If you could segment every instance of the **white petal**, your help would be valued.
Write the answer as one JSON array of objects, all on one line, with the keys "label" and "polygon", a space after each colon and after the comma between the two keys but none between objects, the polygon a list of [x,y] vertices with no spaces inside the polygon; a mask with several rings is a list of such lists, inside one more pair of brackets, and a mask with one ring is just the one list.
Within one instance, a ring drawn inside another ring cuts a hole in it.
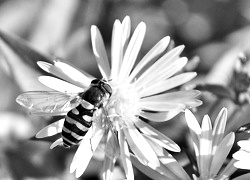
[{"label": "white petal", "polygon": [[225,168],[218,174],[217,179],[226,179],[232,175],[237,169],[233,164],[237,161],[236,160],[232,158],[230,161],[231,162],[228,162]]},{"label": "white petal", "polygon": [[164,142],[159,140],[159,139],[154,136],[143,134],[143,136],[150,140],[159,146],[166,149],[170,151],[176,152],[180,152],[181,150],[179,146],[174,142],[170,139],[166,140],[166,138]]},{"label": "white petal", "polygon": [[113,173],[115,163],[116,159],[117,158],[110,158],[109,156],[105,156],[104,160],[103,169],[103,175],[102,173],[103,180],[111,180]]},{"label": "white petal", "polygon": [[199,178],[194,174],[192,174],[193,179],[195,180],[199,180]]},{"label": "white petal", "polygon": [[141,97],[149,96],[154,94],[158,94],[162,92],[166,91],[181,85],[189,81],[194,78],[197,74],[194,72],[187,72],[189,73],[185,73],[177,75],[171,78],[167,79],[163,81],[158,82],[149,84],[147,87],[138,92],[138,95]]},{"label": "white petal", "polygon": [[168,175],[170,176],[171,174],[172,178],[173,179],[190,180],[189,176],[188,175],[182,167],[176,160],[173,156],[160,146],[150,139],[148,141],[156,153],[161,163],[167,168],[164,169],[169,169],[167,170],[171,172],[168,172],[166,176]]},{"label": "white petal", "polygon": [[60,92],[67,93],[77,93],[82,92],[85,90],[81,88],[67,82],[50,76],[40,76],[38,80],[43,84],[50,88]]},{"label": "white petal", "polygon": [[114,130],[109,130],[107,140],[105,147],[105,154],[107,157],[108,155],[110,159],[114,159],[118,158],[119,154],[119,145],[117,137],[113,131]]},{"label": "white petal", "polygon": [[122,22],[122,44],[123,50],[125,50],[127,44],[130,36],[131,28],[131,21],[129,16],[126,16]]},{"label": "white petal", "polygon": [[92,139],[83,139],[80,144],[80,145],[77,150],[71,164],[70,169],[70,173],[73,173],[75,170],[76,172],[76,176],[77,178],[81,176],[87,167],[91,158],[92,158],[93,154],[97,147],[104,134],[104,130],[102,129],[100,129],[93,137]]},{"label": "white petal", "polygon": [[[161,159],[161,162],[167,167],[182,180],[191,180],[187,173],[186,172],[182,167],[179,162],[178,162],[174,159],[172,155],[165,150],[163,150],[164,154]],[[167,163],[167,164],[165,163],[166,161]]]},{"label": "white petal", "polygon": [[210,168],[210,164],[212,160],[211,158],[212,144],[212,128],[211,121],[208,115],[205,115],[202,122],[202,126],[200,138],[200,159],[196,160],[199,161],[200,161],[200,174],[205,177],[208,177]]},{"label": "white petal", "polygon": [[134,120],[134,122],[139,129],[145,134],[149,136],[150,138],[154,138],[151,140],[153,141],[158,144],[159,144],[163,147],[169,150],[176,152],[180,152],[180,148],[176,143],[166,136],[160,132],[155,129],[154,128],[138,118]]},{"label": "white petal", "polygon": [[30,111],[29,114],[37,116],[64,116],[68,113],[66,112],[50,112],[48,113],[36,111]]},{"label": "white petal", "polygon": [[111,79],[114,80],[116,79],[120,70],[121,65],[122,61],[123,52],[122,43],[122,24],[119,22],[121,21],[116,20],[114,23],[113,27],[111,49]]},{"label": "white petal", "polygon": [[143,41],[145,34],[146,30],[146,26],[144,22],[141,22],[137,27],[134,32],[129,43],[125,53],[124,56],[121,68],[121,70],[119,73],[119,79],[123,80],[126,78],[127,78],[133,67],[137,57]]},{"label": "white petal", "polygon": [[144,97],[139,100],[142,102],[165,102],[165,101],[173,103],[184,103],[195,98],[200,95],[200,92],[196,90],[189,90],[185,91],[185,90],[183,91],[177,91],[165,93],[157,95],[153,95],[148,97]]},{"label": "white petal", "polygon": [[126,142],[123,131],[118,131],[118,135],[120,147],[120,154],[121,162],[122,162],[126,177],[129,180],[133,180],[134,178],[134,174],[132,165],[130,157],[130,154],[127,142]]},{"label": "white petal", "polygon": [[235,163],[234,164],[235,167],[242,169],[250,170],[249,159],[247,160],[249,161],[239,161]]},{"label": "white petal", "polygon": [[166,102],[154,102],[148,101],[138,102],[138,107],[141,107],[139,108],[143,110],[160,111],[170,111],[174,110],[175,111],[177,109],[185,109],[185,105],[180,103]]},{"label": "white petal", "polygon": [[57,139],[54,143],[51,144],[50,149],[52,149],[59,145],[62,145],[63,143],[63,142],[62,138]]},{"label": "white petal", "polygon": [[[157,180],[161,179],[168,180],[183,180],[179,178],[178,178],[176,174],[175,174],[168,168],[162,163],[160,163],[160,165],[156,167],[146,166],[138,162],[138,160],[133,156],[135,155],[131,155],[131,159],[134,166],[146,175],[151,178]],[[187,178],[186,180],[188,180]]]},{"label": "white petal", "polygon": [[234,143],[235,138],[235,134],[232,132],[225,137],[219,145],[217,149],[215,155],[214,153],[213,159],[211,165],[210,174],[211,176],[216,175],[219,171],[232,147]]},{"label": "white petal", "polygon": [[68,77],[74,81],[79,83],[83,85],[80,87],[88,87],[90,84],[91,80],[95,79],[94,78],[93,76],[85,72],[81,72],[75,68],[63,62],[59,61],[54,61],[54,65],[60,69],[61,69],[61,71],[65,73]]},{"label": "white petal", "polygon": [[218,115],[214,123],[213,132],[213,148],[212,153],[214,154],[217,148],[219,143],[221,142],[223,138],[226,125],[227,119],[227,109],[225,108],[223,108]]},{"label": "white petal", "polygon": [[[168,78],[174,75],[178,72],[187,64],[188,60],[186,57],[181,57],[181,58],[174,60],[173,63],[169,64],[165,67],[164,66],[160,66],[160,68],[153,72],[149,78],[155,82],[163,81]],[[152,81],[148,80],[145,81],[144,87],[150,86],[152,83]]]},{"label": "white petal", "polygon": [[164,52],[169,44],[170,40],[171,39],[167,36],[162,39],[149,51],[137,65],[132,72],[129,77],[129,81],[131,82],[138,74],[144,68],[155,61],[156,58],[163,52]]},{"label": "white petal", "polygon": [[131,22],[129,17],[127,16],[126,16],[121,24],[120,21],[116,20],[114,24],[112,35],[112,40],[111,59],[111,79],[114,80],[118,78],[118,74],[119,74],[122,63],[122,60],[124,52],[126,49],[130,34],[131,26]]},{"label": "white petal", "polygon": [[72,79],[69,78],[65,73],[61,71],[62,70],[52,64],[46,62],[40,61],[37,62],[37,63],[39,67],[45,71],[54,75],[67,81],[72,83],[73,82]]},{"label": "white petal", "polygon": [[108,80],[108,79],[110,75],[110,67],[107,54],[106,51],[102,37],[100,33],[100,32],[96,26],[91,26],[91,39],[93,51],[94,55],[95,55],[98,66],[99,69],[103,77]]},{"label": "white petal", "polygon": [[149,112],[141,111],[139,112],[139,116],[140,116],[148,120],[158,122],[163,122],[171,119],[181,112],[184,109],[180,108],[182,109],[171,110],[173,111],[153,112]]},{"label": "white petal", "polygon": [[[172,76],[178,72],[186,65],[187,61],[188,61],[186,57],[183,57],[176,60],[174,60],[171,64],[164,66],[165,65],[160,65],[157,70],[156,68],[154,72],[153,70],[150,75],[148,72],[148,77],[143,79],[142,78],[142,82],[138,81],[138,82],[136,81],[138,88],[136,89],[145,88],[151,85],[153,81],[155,83],[162,81],[163,81],[168,78]],[[138,80],[140,78],[139,76]],[[147,72],[146,70],[145,72]]]},{"label": "white petal", "polygon": [[185,112],[185,118],[190,131],[191,136],[193,141],[193,144],[195,152],[196,158],[198,161],[197,160],[198,168],[200,168],[200,161],[197,159],[200,159],[199,156],[200,139],[201,129],[199,124],[197,120],[193,114],[190,110],[186,109]]},{"label": "white petal", "polygon": [[63,132],[62,131],[64,120],[64,119],[65,118],[61,119],[49,125],[42,129],[36,134],[36,138],[42,138],[55,135],[55,134]]},{"label": "white petal", "polygon": [[133,155],[131,155],[131,160],[134,166],[146,175],[152,179],[159,180],[165,180],[167,179],[166,176],[165,176],[161,173],[160,173],[154,169],[149,168],[151,167],[146,166],[139,162],[137,158]]},{"label": "white petal", "polygon": [[249,152],[250,155],[250,140],[242,140],[237,143],[237,144],[244,150]]},{"label": "white petal", "polygon": [[233,154],[233,158],[240,161],[249,161],[250,159],[250,152],[245,151],[241,149],[242,150],[240,150]]},{"label": "white petal", "polygon": [[[52,64],[46,62],[38,61],[37,63],[39,67],[43,69],[45,71],[54,75],[79,87],[85,88],[89,86],[90,82],[89,81],[91,80],[83,81],[88,77],[90,78],[87,79],[91,79],[91,77],[88,76],[84,77],[83,79],[72,79],[71,75],[66,73],[73,73],[66,70],[63,71],[62,69],[63,69],[60,65],[58,66],[56,66]],[[70,68],[75,69],[71,71],[77,72],[77,76],[78,75],[80,74],[80,78],[83,76],[85,75],[72,67]],[[56,64],[58,65],[58,62],[55,61]],[[68,64],[67,66],[69,66]]]},{"label": "white petal", "polygon": [[38,61],[37,64],[40,68],[47,72],[52,74],[60,78],[65,80],[66,81],[70,82],[70,83],[83,88],[84,88],[88,87],[81,82],[78,82],[73,79],[72,79],[64,72],[58,67],[57,67],[54,65],[46,62],[40,61]]},{"label": "white petal", "polygon": [[150,164],[151,165],[155,167],[159,166],[159,162],[157,157],[155,153],[152,149],[151,147],[141,134],[135,127],[133,124],[127,121],[126,124],[129,127],[127,128],[123,128],[123,131],[125,135],[130,148],[132,151],[136,156],[140,162],[146,165]]},{"label": "white petal", "polygon": [[158,102],[165,103],[163,102],[174,103],[181,103],[186,104],[190,101],[195,101],[194,97],[195,98],[200,95],[200,92],[196,90],[189,90],[185,91],[178,91],[166,93],[161,94],[157,95],[153,95],[148,97],[142,98],[141,97],[140,102]]},{"label": "white petal", "polygon": [[194,139],[198,144],[200,143],[198,143],[200,138],[201,130],[200,126],[197,120],[193,114],[189,109],[186,109],[185,112],[186,121],[191,133],[193,141]]},{"label": "white petal", "polygon": [[178,71],[183,67],[184,67],[187,62],[187,59],[185,58],[179,58],[179,54],[181,53],[184,48],[184,46],[179,46],[167,53],[159,59],[152,65],[147,69],[146,69],[144,73],[139,77],[138,78],[136,82],[137,85],[144,86],[148,83],[156,82],[155,79],[162,79],[162,77],[164,77],[163,79],[166,79],[177,72]]}]

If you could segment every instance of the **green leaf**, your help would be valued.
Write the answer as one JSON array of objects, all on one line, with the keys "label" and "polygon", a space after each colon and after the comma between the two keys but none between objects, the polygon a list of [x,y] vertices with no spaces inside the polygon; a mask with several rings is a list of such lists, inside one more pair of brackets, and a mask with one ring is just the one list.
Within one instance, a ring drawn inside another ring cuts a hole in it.
[{"label": "green leaf", "polygon": [[37,65],[36,62],[39,61],[52,62],[49,57],[46,56],[38,52],[31,47],[27,42],[20,38],[8,34],[1,31],[0,32],[0,39],[14,52],[28,65],[44,73]]},{"label": "green leaf", "polygon": [[0,31],[0,63],[5,65],[3,69],[18,85],[23,91],[38,90],[50,90],[38,81],[38,77],[42,74],[49,75],[41,69],[40,69],[36,62],[41,61],[51,62],[49,58],[33,49],[23,40],[13,36],[7,34]]}]

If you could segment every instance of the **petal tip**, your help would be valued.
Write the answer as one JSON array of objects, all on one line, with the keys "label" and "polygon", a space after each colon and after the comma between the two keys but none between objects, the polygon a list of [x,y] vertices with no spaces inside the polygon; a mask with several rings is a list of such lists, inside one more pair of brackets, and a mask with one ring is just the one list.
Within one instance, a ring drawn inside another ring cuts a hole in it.
[{"label": "petal tip", "polygon": [[174,146],[172,151],[175,152],[181,152],[181,147],[180,149],[179,145],[175,144],[175,146]]},{"label": "petal tip", "polygon": [[44,137],[41,136],[41,131],[39,131],[35,136],[35,138],[36,138],[40,139]]},{"label": "petal tip", "polygon": [[227,115],[227,111],[228,111],[226,107],[223,107],[221,110],[222,113],[226,113]]},{"label": "petal tip", "polygon": [[70,168],[70,172],[71,174],[75,172],[75,168],[71,163]]},{"label": "petal tip", "polygon": [[128,15],[126,15],[123,20],[123,21],[127,21],[130,20],[130,16]]},{"label": "petal tip", "polygon": [[36,62],[38,66],[40,66],[46,63],[47,62],[42,61],[38,61]]},{"label": "petal tip", "polygon": [[185,110],[185,115],[189,115],[193,113],[187,108]]},{"label": "petal tip", "polygon": [[90,32],[91,32],[91,36],[96,36],[98,29],[96,25],[91,25]]}]

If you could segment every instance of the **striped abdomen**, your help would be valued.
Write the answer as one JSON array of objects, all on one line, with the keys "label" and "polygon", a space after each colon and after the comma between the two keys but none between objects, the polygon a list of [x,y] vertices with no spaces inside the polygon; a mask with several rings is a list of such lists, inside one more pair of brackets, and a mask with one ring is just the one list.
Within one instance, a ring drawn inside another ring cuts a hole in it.
[{"label": "striped abdomen", "polygon": [[95,79],[91,81],[91,84],[89,89],[88,89],[84,92],[79,94],[79,95],[82,99],[83,100],[80,105],[68,112],[65,118],[64,125],[62,132],[63,145],[66,147],[70,147],[70,146],[79,144],[83,137],[91,126],[92,124],[92,118],[94,113],[96,109],[98,109],[103,105],[103,101],[104,101],[111,96],[112,92],[112,90],[110,86],[106,81],[102,80]]},{"label": "striped abdomen", "polygon": [[63,130],[62,131],[63,145],[67,148],[71,147],[73,145],[78,145],[81,140],[91,126],[92,124],[92,119],[95,109],[90,109],[90,110],[85,108],[80,104],[75,108],[68,112],[65,118]]}]

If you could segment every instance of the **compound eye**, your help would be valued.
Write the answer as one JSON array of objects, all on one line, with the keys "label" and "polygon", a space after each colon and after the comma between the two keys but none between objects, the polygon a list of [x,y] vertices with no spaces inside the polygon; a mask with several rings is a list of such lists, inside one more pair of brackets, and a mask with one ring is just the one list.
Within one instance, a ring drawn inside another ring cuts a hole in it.
[{"label": "compound eye", "polygon": [[99,79],[95,79],[91,81],[92,86],[93,85],[95,85],[99,84],[100,80]]},{"label": "compound eye", "polygon": [[111,97],[112,91],[112,89],[110,85],[108,84],[104,84],[103,87],[109,94]]}]

